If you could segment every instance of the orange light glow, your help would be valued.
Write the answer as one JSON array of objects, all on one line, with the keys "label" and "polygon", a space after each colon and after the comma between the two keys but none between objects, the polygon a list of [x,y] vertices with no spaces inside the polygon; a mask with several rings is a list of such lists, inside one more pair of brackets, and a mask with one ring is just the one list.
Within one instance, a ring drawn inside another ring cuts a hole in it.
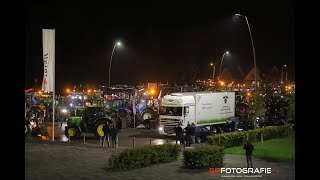
[{"label": "orange light glow", "polygon": [[155,92],[155,90],[151,89],[150,92],[150,94],[154,94]]},{"label": "orange light glow", "polygon": [[66,92],[69,93],[71,91],[68,89],[66,89]]}]

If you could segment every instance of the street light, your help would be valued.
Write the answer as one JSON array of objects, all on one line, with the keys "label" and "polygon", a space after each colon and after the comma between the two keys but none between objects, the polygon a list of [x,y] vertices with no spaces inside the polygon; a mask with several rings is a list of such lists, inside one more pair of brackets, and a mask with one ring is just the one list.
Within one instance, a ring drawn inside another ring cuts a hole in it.
[{"label": "street light", "polygon": [[212,81],[214,85],[215,75],[215,65],[212,63],[210,63],[210,66],[213,66],[213,76]]},{"label": "street light", "polygon": [[227,51],[223,54],[220,65],[220,68],[218,80],[220,80],[221,73],[222,63],[225,55],[230,53]]},{"label": "street light", "polygon": [[251,40],[252,47],[253,51],[254,62],[255,74],[255,93],[257,89],[257,73],[256,62],[255,49],[252,36],[251,31],[247,17],[243,15],[239,14],[235,14],[236,16],[243,17],[245,18],[248,28]]},{"label": "street light", "polygon": [[[243,15],[239,14],[235,14],[236,16],[243,17],[245,18],[248,28],[251,40],[252,47],[253,51],[254,62],[255,74],[255,90],[254,88],[255,94],[254,99],[255,107],[256,107],[257,99],[257,73],[256,62],[255,49],[252,36],[251,31],[247,17]],[[256,128],[256,122],[254,119],[254,128]],[[254,109],[256,112],[256,108]]]},{"label": "street light", "polygon": [[119,42],[115,43],[112,53],[109,65],[109,87],[110,85],[110,75],[111,69],[111,65],[113,54],[114,51],[116,46],[121,46],[121,42],[117,41]]},{"label": "street light", "polygon": [[[285,69],[287,65],[283,65],[285,66],[282,66],[281,77],[281,83],[283,83],[283,75],[284,67]],[[286,82],[287,80],[287,70],[286,72]]]}]

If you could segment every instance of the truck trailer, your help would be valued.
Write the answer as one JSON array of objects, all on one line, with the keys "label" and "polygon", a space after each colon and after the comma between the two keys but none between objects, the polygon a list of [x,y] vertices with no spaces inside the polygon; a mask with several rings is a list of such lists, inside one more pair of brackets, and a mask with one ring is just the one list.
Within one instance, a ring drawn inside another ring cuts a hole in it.
[{"label": "truck trailer", "polygon": [[211,130],[215,131],[222,128],[227,122],[229,117],[235,116],[235,92],[179,92],[177,93],[173,93],[169,95],[164,96],[161,101],[159,120],[159,133],[165,135],[174,135],[174,131],[175,127],[179,125],[184,129],[189,123],[190,125],[193,123],[197,126],[210,126]]}]

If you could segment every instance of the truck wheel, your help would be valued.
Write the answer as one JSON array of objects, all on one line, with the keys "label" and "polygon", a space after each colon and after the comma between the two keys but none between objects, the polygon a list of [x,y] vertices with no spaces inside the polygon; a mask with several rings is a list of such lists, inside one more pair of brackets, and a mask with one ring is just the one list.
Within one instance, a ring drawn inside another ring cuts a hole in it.
[{"label": "truck wheel", "polygon": [[71,137],[74,138],[78,138],[81,134],[81,132],[78,126],[73,124],[66,126],[65,129],[65,134],[67,138]]},{"label": "truck wheel", "polygon": [[142,119],[144,121],[147,119],[152,119],[153,118],[153,114],[152,110],[148,109],[147,109],[143,112]]},{"label": "truck wheel", "polygon": [[95,122],[93,132],[94,130],[94,134],[97,138],[102,137],[104,136],[104,132],[102,130],[103,126],[105,125],[107,121],[105,120],[97,120],[99,121]]},{"label": "truck wheel", "polygon": [[25,122],[25,136],[29,135],[31,130],[30,125],[28,122]]}]

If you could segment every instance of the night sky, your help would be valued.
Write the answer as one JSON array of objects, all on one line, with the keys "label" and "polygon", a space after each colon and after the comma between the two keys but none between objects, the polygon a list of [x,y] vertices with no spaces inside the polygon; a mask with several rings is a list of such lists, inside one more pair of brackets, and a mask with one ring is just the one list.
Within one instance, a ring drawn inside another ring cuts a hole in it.
[{"label": "night sky", "polygon": [[61,3],[31,2],[25,3],[25,44],[26,56],[25,73],[26,89],[35,86],[40,87],[43,75],[42,44],[42,28],[56,28],[56,89],[58,93],[63,87],[70,86],[75,83],[107,83],[109,62],[114,43],[118,40],[122,40],[122,46],[115,49],[112,61],[111,80],[112,84],[120,83],[125,84],[153,81],[158,82],[165,82],[190,83],[196,73],[196,79],[212,78],[212,69],[209,65],[211,61],[217,65],[217,70],[224,52],[227,50],[232,54],[224,58],[223,67],[232,67],[241,66],[246,74],[253,66],[253,55],[249,32],[244,18],[234,17],[235,12],[247,16],[250,26],[256,51],[256,60],[258,68],[267,73],[275,65],[280,70],[280,65],[287,64],[288,68],[288,79],[294,80],[294,71],[295,67],[294,50],[295,4],[290,1],[281,1],[274,3],[267,1],[263,3],[259,2],[247,4],[238,1],[232,2],[226,1],[222,4],[214,1],[209,4],[188,3],[184,4],[167,4],[163,3],[153,4],[140,4],[128,3],[110,4],[109,2],[99,3],[91,1],[85,2],[65,2]]}]

